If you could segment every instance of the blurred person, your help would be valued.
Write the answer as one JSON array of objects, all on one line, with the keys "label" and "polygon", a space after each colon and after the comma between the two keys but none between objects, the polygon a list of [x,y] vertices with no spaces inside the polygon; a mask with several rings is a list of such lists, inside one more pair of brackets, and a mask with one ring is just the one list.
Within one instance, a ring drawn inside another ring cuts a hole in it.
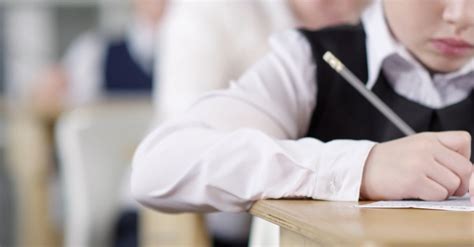
[{"label": "blurred person", "polygon": [[[280,0],[271,1],[259,0],[257,1],[175,1],[170,7],[169,16],[163,24],[163,38],[159,55],[161,63],[156,67],[155,71],[159,71],[159,83],[155,90],[155,104],[158,121],[174,117],[185,110],[192,102],[202,94],[210,90],[226,88],[230,80],[236,78],[248,67],[260,58],[268,49],[267,37],[272,33],[295,27],[305,27],[311,29],[318,29],[333,25],[344,23],[353,23],[358,21],[359,14],[370,1],[364,0]],[[214,237],[214,244],[218,246],[230,244],[243,246],[247,244],[250,216],[246,214],[215,213],[207,215],[206,220],[210,231]],[[251,240],[256,243],[268,240]]]},{"label": "blurred person", "polygon": [[110,96],[123,94],[151,92],[152,88],[154,57],[156,29],[162,17],[166,2],[165,0],[133,0],[133,12],[131,20],[123,35],[114,35],[103,30],[87,32],[83,34],[72,43],[61,62],[47,70],[36,85],[32,98],[32,104],[37,112],[47,114],[59,112],[68,107],[74,107],[99,101]]},{"label": "blurred person", "polygon": [[155,105],[158,110],[158,118],[165,119],[173,116],[185,110],[191,102],[203,93],[214,89],[227,87],[229,80],[237,77],[248,67],[268,50],[267,38],[272,33],[295,27],[305,27],[311,29],[318,29],[335,24],[346,23],[357,21],[359,13],[371,0],[280,0],[268,1],[264,0],[248,1],[174,1],[170,7],[169,16],[163,24],[160,54],[156,55],[163,61],[154,68],[161,73],[156,77],[161,83],[155,87]]},{"label": "blurred person", "polygon": [[[132,0],[133,13],[124,33],[119,35],[113,35],[103,30],[90,31],[81,35],[73,42],[60,62],[46,70],[37,82],[31,98],[30,106],[35,114],[51,125],[51,136],[55,119],[64,111],[84,105],[131,95],[149,97],[151,96],[153,81],[153,69],[155,62],[155,49],[158,42],[156,38],[158,27],[163,17],[167,2],[166,0]],[[130,198],[128,186],[124,186],[122,195],[123,213],[119,218],[115,232],[115,246],[138,246],[138,219],[135,202]],[[124,185],[128,184],[128,174],[124,175]]]}]

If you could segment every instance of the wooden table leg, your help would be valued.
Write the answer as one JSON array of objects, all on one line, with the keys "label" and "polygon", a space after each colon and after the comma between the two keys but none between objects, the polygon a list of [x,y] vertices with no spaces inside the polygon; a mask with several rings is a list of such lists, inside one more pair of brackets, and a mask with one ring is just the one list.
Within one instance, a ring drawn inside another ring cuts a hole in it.
[{"label": "wooden table leg", "polygon": [[189,213],[183,214],[166,214],[157,212],[147,209],[142,209],[140,216],[140,244],[142,247],[167,246],[186,246],[207,247],[212,245],[208,235],[202,215]]}]

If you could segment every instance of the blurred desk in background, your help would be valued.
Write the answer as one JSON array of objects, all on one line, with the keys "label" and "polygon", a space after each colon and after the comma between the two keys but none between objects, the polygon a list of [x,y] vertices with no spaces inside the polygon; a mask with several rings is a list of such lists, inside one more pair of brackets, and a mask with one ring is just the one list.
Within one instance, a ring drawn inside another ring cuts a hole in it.
[{"label": "blurred desk in background", "polygon": [[[135,149],[141,140],[152,127],[153,110],[150,99],[146,98],[126,97],[109,98],[105,101],[78,108],[61,116],[57,124],[56,133],[61,174],[63,182],[64,198],[66,202],[64,236],[64,246],[111,246],[110,236],[116,220],[121,213],[124,201],[132,200],[126,192],[121,189],[130,188],[124,175],[128,173]],[[140,213],[139,228],[140,246],[211,246],[202,217],[196,214],[164,214],[144,209]]]},{"label": "blurred desk in background", "polygon": [[51,174],[54,168],[54,164],[52,158],[52,150],[51,139],[48,135],[48,128],[42,121],[26,111],[17,110],[8,113],[8,119],[6,131],[7,140],[6,151],[6,161],[15,193],[14,197],[15,203],[15,233],[16,231],[15,241],[18,246],[60,246],[60,233],[53,222],[52,211],[50,207],[49,193],[50,179]]},{"label": "blurred desk in background", "polygon": [[287,246],[474,246],[474,212],[455,212],[413,209],[371,209],[354,207],[358,202],[332,202],[308,200],[262,200],[255,203],[251,209],[250,213],[280,226],[280,246]]},{"label": "blurred desk in background", "polygon": [[0,96],[0,222],[2,223],[0,226],[0,246],[14,246],[14,205],[12,185],[11,180],[10,173],[6,166],[5,157],[5,146],[6,148],[5,136],[6,116],[4,99]]},{"label": "blurred desk in background", "polygon": [[[17,246],[76,246],[73,241],[63,241],[63,234],[67,232],[54,221],[50,189],[52,176],[57,173],[53,158],[53,140],[52,123],[56,120],[57,116],[40,117],[26,110],[22,111],[18,110],[9,115],[6,132],[8,146],[7,150],[8,166],[15,189],[16,210],[15,235]],[[164,214],[144,209],[141,213],[140,228],[140,246],[212,246],[201,214]],[[104,116],[115,115],[114,119],[119,123],[123,124],[120,118],[137,121],[144,135],[147,130],[153,126],[149,123],[153,115],[150,98],[125,98],[111,98],[104,101],[77,109],[83,117]],[[119,157],[113,156],[129,163],[138,142],[126,144]],[[146,120],[141,121],[142,118],[136,118],[137,108],[146,111]],[[129,133],[131,129],[122,129],[123,133]],[[124,146],[123,143],[118,143],[120,147]],[[59,167],[64,170],[63,163]],[[62,199],[68,200],[68,195]],[[69,221],[65,220],[65,227]],[[63,188],[66,192],[68,188]]]},{"label": "blurred desk in background", "polygon": [[[130,244],[134,244],[137,237],[135,220],[128,220],[125,226],[126,230],[117,232],[117,224],[124,212],[133,213],[135,206],[130,194],[129,175],[134,151],[141,140],[149,129],[153,114],[151,100],[141,100],[141,97],[130,100],[109,101],[80,107],[64,114],[58,119],[55,132],[57,149],[60,167],[61,184],[64,194],[63,199],[65,207],[64,222],[64,246],[72,247],[81,246],[113,246],[115,241],[124,240],[125,236],[133,236]],[[120,245],[126,245],[122,241]]]}]

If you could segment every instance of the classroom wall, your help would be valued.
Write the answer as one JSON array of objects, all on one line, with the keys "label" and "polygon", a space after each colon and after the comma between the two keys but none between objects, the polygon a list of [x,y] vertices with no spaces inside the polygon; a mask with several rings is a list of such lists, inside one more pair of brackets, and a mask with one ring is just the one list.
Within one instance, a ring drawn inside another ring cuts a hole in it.
[{"label": "classroom wall", "polygon": [[16,102],[24,102],[31,89],[31,83],[35,77],[43,70],[46,65],[53,61],[54,55],[54,47],[56,46],[55,33],[51,11],[48,7],[44,5],[30,3],[32,4],[13,4],[7,5],[8,11],[5,11],[5,24],[6,50],[6,87],[8,92],[9,100]]}]

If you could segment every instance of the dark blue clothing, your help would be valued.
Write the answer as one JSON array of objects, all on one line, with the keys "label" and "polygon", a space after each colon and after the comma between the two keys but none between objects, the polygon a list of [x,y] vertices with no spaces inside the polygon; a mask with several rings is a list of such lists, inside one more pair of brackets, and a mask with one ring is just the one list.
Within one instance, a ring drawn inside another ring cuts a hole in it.
[{"label": "dark blue clothing", "polygon": [[129,211],[122,212],[117,221],[116,225],[114,232],[115,237],[114,240],[113,247],[139,247],[139,221],[138,212],[135,210],[127,210]]},{"label": "dark blue clothing", "polygon": [[153,73],[148,73],[135,61],[131,55],[128,47],[126,41],[123,39],[118,41],[112,42],[108,45],[106,52],[104,63],[104,75],[103,73],[104,88],[106,92],[114,92],[127,93],[142,92],[144,93],[149,92],[151,95],[153,80]]}]

